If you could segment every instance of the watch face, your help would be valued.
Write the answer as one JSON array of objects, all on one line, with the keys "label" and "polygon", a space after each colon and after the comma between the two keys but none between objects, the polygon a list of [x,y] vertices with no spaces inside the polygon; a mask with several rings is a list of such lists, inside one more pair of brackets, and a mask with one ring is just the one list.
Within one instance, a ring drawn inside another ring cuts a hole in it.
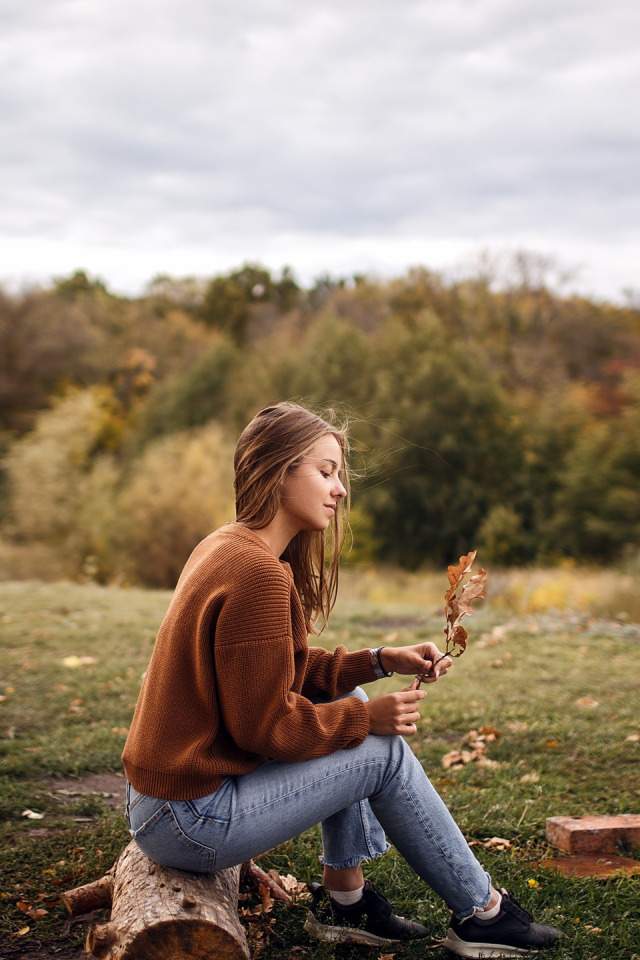
[{"label": "watch face", "polygon": [[369,649],[369,655],[370,665],[377,679],[380,679],[387,676],[381,665],[379,655],[379,648],[375,649]]}]

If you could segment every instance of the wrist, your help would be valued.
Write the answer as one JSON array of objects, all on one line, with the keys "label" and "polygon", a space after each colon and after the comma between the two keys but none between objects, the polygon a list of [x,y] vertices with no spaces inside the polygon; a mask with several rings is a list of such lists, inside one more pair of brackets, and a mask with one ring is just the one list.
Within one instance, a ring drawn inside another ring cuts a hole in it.
[{"label": "wrist", "polygon": [[382,658],[382,652],[389,648],[380,647],[375,649],[370,649],[369,654],[370,664],[375,675],[379,679],[393,676],[393,671],[389,671],[387,670]]}]

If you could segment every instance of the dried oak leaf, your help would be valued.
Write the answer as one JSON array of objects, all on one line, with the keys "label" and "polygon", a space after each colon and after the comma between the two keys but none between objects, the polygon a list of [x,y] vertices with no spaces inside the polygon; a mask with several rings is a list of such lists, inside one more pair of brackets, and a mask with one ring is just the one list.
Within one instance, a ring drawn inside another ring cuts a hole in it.
[{"label": "dried oak leaf", "polygon": [[[460,558],[457,565],[448,567],[447,574],[450,586],[445,595],[445,605],[444,610],[447,622],[444,633],[447,639],[448,646],[459,649],[457,653],[453,649],[449,655],[458,656],[466,649],[466,642],[468,635],[460,623],[463,616],[472,614],[472,602],[477,599],[484,598],[488,572],[482,568],[462,586],[464,579],[472,570],[473,563],[478,551],[473,551]],[[462,587],[459,596],[457,590]]]}]

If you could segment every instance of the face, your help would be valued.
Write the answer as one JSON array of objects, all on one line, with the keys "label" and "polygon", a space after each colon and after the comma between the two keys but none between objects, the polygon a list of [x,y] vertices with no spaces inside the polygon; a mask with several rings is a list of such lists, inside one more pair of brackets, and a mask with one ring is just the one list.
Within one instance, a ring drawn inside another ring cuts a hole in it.
[{"label": "face", "polygon": [[282,482],[279,512],[281,520],[285,521],[292,537],[302,530],[322,531],[326,529],[336,512],[338,501],[345,497],[346,491],[339,476],[342,465],[342,451],[339,443],[333,434],[326,434],[317,441],[300,463],[289,471]]}]

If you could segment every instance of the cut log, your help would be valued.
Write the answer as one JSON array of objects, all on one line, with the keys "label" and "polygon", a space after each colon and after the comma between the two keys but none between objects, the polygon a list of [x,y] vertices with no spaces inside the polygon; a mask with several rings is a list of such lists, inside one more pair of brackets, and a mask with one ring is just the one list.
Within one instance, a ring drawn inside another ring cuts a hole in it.
[{"label": "cut log", "polygon": [[112,902],[114,881],[112,872],[110,871],[100,879],[70,891],[63,893],[61,898],[70,915],[75,916],[88,913],[94,910],[110,906]]},{"label": "cut log", "polygon": [[100,880],[64,894],[62,899],[70,913],[77,914],[106,903],[107,892],[111,890],[112,909],[109,922],[95,924],[89,929],[85,951],[102,960],[212,960],[248,960],[249,954],[245,933],[238,916],[238,897],[240,866],[217,872],[200,874],[163,867],[150,860],[131,841],[107,875]]}]

